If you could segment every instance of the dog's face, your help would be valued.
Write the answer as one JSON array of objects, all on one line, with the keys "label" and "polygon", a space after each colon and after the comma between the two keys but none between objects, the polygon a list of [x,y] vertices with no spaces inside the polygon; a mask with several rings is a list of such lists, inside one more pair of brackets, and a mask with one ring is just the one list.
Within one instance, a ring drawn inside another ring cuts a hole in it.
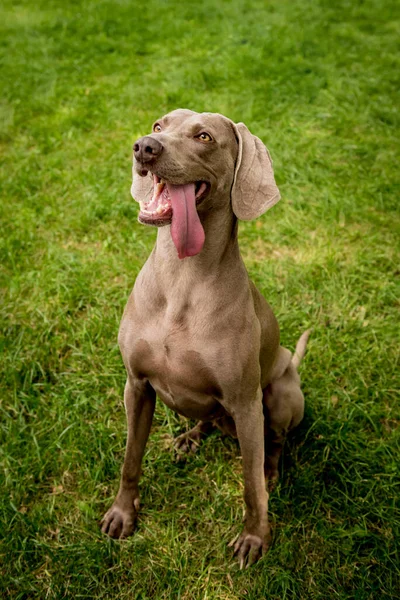
[{"label": "dog's face", "polygon": [[132,196],[140,203],[139,222],[159,226],[171,224],[171,234],[180,258],[200,253],[204,242],[204,232],[201,223],[201,215],[211,209],[231,209],[240,218],[246,219],[255,218],[280,198],[274,181],[271,163],[268,152],[260,140],[251,134],[243,124],[237,125],[224,116],[214,113],[198,113],[184,109],[177,109],[153,123],[152,133],[137,140],[134,145],[133,181],[131,190]]},{"label": "dog's face", "polygon": [[[238,154],[238,141],[231,121],[221,115],[209,113],[197,113],[183,109],[178,109],[162,117],[153,124],[152,133],[139,139],[134,145],[134,172],[148,180],[142,183],[151,186],[153,202],[149,203],[141,202],[141,212],[138,220],[146,223],[161,225],[171,222],[171,215],[168,185],[175,186],[194,185],[197,210],[204,210],[204,200],[211,197],[219,199],[230,191],[233,182],[235,162]],[[167,205],[169,209],[160,211],[160,207]]]}]

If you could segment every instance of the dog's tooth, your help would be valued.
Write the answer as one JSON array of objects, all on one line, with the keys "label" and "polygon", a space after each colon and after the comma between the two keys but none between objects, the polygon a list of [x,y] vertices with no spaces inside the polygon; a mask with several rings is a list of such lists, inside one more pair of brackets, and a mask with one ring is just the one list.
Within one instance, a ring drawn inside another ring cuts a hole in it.
[{"label": "dog's tooth", "polygon": [[163,205],[162,207],[161,205],[157,207],[156,212],[157,214],[161,214],[162,213],[164,209],[163,210]]}]

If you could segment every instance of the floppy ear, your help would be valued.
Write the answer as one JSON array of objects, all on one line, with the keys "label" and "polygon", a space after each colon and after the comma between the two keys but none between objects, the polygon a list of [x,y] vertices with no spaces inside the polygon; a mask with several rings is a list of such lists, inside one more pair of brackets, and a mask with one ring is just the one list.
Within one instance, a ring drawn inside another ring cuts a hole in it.
[{"label": "floppy ear", "polygon": [[145,203],[150,201],[152,197],[153,193],[153,180],[152,176],[149,171],[146,176],[140,176],[133,167],[133,176],[131,188],[131,194],[134,200]]},{"label": "floppy ear", "polygon": [[261,140],[252,134],[243,123],[234,124],[235,133],[238,139],[239,146],[231,195],[233,212],[240,220],[249,220],[257,218],[279,201],[280,194],[275,182],[274,177],[271,158],[267,149]]}]

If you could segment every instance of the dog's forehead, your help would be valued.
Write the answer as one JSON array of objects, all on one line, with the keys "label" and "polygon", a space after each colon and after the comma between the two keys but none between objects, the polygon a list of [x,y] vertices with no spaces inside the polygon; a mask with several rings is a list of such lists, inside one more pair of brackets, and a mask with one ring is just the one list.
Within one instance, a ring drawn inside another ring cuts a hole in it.
[{"label": "dog's forehead", "polygon": [[194,117],[200,113],[192,111],[188,109],[176,109],[165,115],[159,119],[166,125],[173,123],[179,122],[183,122]]},{"label": "dog's forehead", "polygon": [[222,132],[223,131],[232,131],[232,122],[226,117],[218,113],[214,113],[206,112],[200,113],[186,109],[177,109],[162,117],[160,120],[165,128],[182,128],[195,126],[206,127],[204,128],[211,127],[215,130]]}]

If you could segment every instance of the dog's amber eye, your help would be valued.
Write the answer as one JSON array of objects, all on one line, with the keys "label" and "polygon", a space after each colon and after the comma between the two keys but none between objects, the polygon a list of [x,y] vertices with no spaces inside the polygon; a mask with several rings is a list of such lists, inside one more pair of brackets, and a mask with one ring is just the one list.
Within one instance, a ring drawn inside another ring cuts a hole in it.
[{"label": "dog's amber eye", "polygon": [[202,141],[205,142],[209,142],[213,141],[211,136],[206,132],[202,132],[197,136],[196,137]]},{"label": "dog's amber eye", "polygon": [[157,123],[156,123],[153,128],[153,131],[159,133],[157,132],[161,132],[161,126]]}]

